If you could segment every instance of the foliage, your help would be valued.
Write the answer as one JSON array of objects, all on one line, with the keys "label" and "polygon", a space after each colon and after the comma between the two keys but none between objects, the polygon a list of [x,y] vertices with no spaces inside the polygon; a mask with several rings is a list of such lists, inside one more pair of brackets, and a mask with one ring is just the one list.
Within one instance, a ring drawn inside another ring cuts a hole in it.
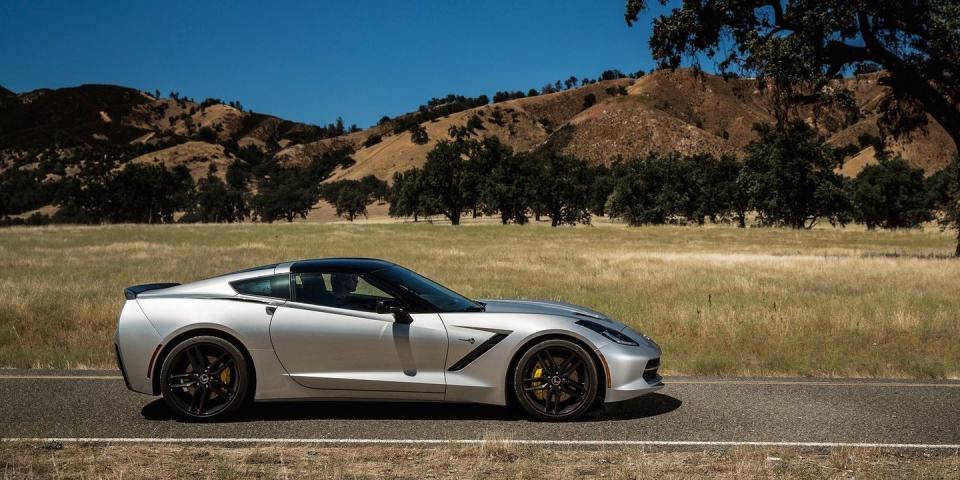
[{"label": "foliage", "polygon": [[182,210],[187,204],[194,185],[188,169],[181,165],[170,170],[162,165],[129,164],[117,172],[104,168],[84,169],[81,174],[66,181],[55,202],[60,208],[54,219],[58,222],[87,223],[171,223],[176,212]]},{"label": "foliage", "polygon": [[811,228],[821,219],[826,219],[832,224],[844,224],[849,220],[850,204],[845,192],[843,177],[834,171],[842,163],[843,153],[830,146],[807,125],[800,121],[793,121],[783,130],[777,130],[769,125],[759,124],[754,127],[761,138],[747,145],[744,167],[744,182],[749,190],[752,208],[758,212],[760,225],[784,225],[794,228]]},{"label": "foliage", "polygon": [[565,224],[590,223],[589,200],[590,187],[589,168],[585,162],[574,157],[552,153],[537,159],[534,192],[535,202],[544,208],[545,212],[551,217],[551,226],[557,226]]},{"label": "foliage", "polygon": [[433,214],[436,210],[433,204],[433,199],[427,195],[422,169],[414,168],[401,172],[396,172],[393,177],[393,183],[388,194],[388,198],[390,205],[388,213],[394,217],[413,217],[415,222],[419,220],[419,217]]},{"label": "foliage", "polygon": [[[821,99],[827,91],[823,88],[836,76],[866,62],[874,63],[886,71],[881,80],[892,88],[893,95],[881,108],[880,127],[893,135],[906,134],[925,123],[924,111],[937,119],[960,148],[960,4],[954,0],[922,0],[910,2],[879,0],[846,1],[690,0],[654,21],[650,45],[653,55],[662,66],[676,68],[684,58],[694,58],[701,54],[718,61],[722,71],[733,68],[753,73],[762,86],[769,80],[776,88],[780,101],[778,111],[783,122],[791,106],[799,102]],[[628,25],[636,21],[647,6],[647,0],[627,0],[625,16]]]},{"label": "foliage", "polygon": [[476,182],[478,186],[477,202],[484,213],[489,214],[499,213],[503,225],[512,222],[519,224],[527,224],[527,211],[530,205],[533,191],[534,173],[534,165],[527,155],[514,155],[510,147],[502,143],[495,136],[484,140],[482,144],[471,153],[471,170],[476,176]]},{"label": "foliage", "polygon": [[476,177],[468,171],[469,166],[466,157],[470,149],[475,145],[475,141],[459,139],[453,141],[443,140],[438,142],[434,148],[427,154],[427,158],[422,171],[422,185],[427,195],[433,200],[439,212],[446,216],[453,225],[459,225],[462,212],[471,204],[471,197],[476,190]]},{"label": "foliage", "polygon": [[183,223],[217,223],[224,222],[228,223],[241,222],[249,216],[249,209],[243,191],[224,182],[212,173],[197,182],[196,189],[190,196],[190,201],[184,216],[179,221]]},{"label": "foliage", "polygon": [[588,93],[588,94],[584,96],[582,107],[585,110],[596,104],[597,102],[596,96],[592,93]]},{"label": "foliage", "polygon": [[427,143],[429,139],[427,132],[424,126],[418,124],[411,127],[411,141],[418,145],[423,145]]},{"label": "foliage", "polygon": [[361,181],[353,180],[342,180],[322,186],[322,197],[328,201],[334,206],[337,216],[343,217],[352,222],[357,217],[361,215],[366,217],[367,213],[366,207],[373,202],[372,194],[367,185]]},{"label": "foliage", "polygon": [[379,143],[383,140],[382,139],[381,135],[373,134],[372,134],[364,141],[363,146],[366,147],[370,147]]},{"label": "foliage", "polygon": [[[483,121],[478,115],[474,114],[468,120],[466,124],[466,129],[472,133],[476,133],[475,130],[484,130]],[[497,109],[496,112],[500,112]]]},{"label": "foliage", "polygon": [[865,224],[870,230],[878,227],[892,229],[916,227],[933,217],[929,208],[923,169],[910,167],[902,158],[887,159],[881,156],[879,164],[866,166],[850,184],[850,193],[854,208],[854,216],[856,220]]},{"label": "foliage", "polygon": [[928,179],[928,188],[931,193],[931,206],[939,211],[938,221],[944,229],[953,229],[957,231],[957,243],[955,256],[960,257],[960,155],[957,155],[948,166]]},{"label": "foliage", "polygon": [[292,222],[295,217],[304,218],[320,197],[320,183],[327,179],[336,167],[345,168],[354,163],[349,150],[339,150],[314,158],[306,167],[283,167],[273,160],[261,165],[259,169],[261,173],[257,182],[258,190],[250,203],[255,216],[260,220],[268,223],[282,219]]},{"label": "foliage", "polygon": [[624,219],[630,226],[638,226],[646,224],[662,224],[674,221],[677,214],[686,210],[692,196],[696,196],[692,180],[689,176],[685,163],[675,156],[662,156],[651,154],[645,158],[635,159],[616,166],[614,173],[615,179],[613,189],[609,199],[609,212],[612,217]]}]

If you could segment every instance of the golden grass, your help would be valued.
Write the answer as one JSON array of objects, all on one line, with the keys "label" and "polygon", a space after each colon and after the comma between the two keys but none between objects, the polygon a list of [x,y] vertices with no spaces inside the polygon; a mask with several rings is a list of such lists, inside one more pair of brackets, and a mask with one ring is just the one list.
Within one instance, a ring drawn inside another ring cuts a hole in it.
[{"label": "golden grass", "polygon": [[960,294],[960,262],[951,257],[953,237],[935,229],[901,232],[870,232],[857,228],[799,231],[721,227],[627,227],[601,222],[596,227],[552,228],[543,225],[503,226],[482,222],[459,227],[419,224],[278,224],[0,228],[0,367],[112,367],[112,336],[125,285],[164,281],[186,282],[246,267],[291,259],[333,256],[367,256],[385,258],[407,266],[474,298],[533,298],[562,300],[596,308],[652,336],[664,347],[664,374],[779,375],[960,378]]},{"label": "golden grass", "polygon": [[353,447],[349,448],[265,445],[237,448],[202,446],[108,446],[39,444],[0,444],[0,461],[5,479],[70,478],[199,478],[203,479],[304,478],[362,479],[366,478],[455,479],[484,478],[518,479],[559,478],[598,478],[619,479],[652,478],[676,479],[699,478],[957,478],[960,473],[960,458],[955,454],[931,456],[916,452],[901,452],[860,449],[841,449],[826,451],[804,451],[792,449],[725,449],[701,451],[649,451],[639,448],[610,448],[602,450],[578,450],[499,443],[464,446],[448,445],[426,448],[390,446]]}]

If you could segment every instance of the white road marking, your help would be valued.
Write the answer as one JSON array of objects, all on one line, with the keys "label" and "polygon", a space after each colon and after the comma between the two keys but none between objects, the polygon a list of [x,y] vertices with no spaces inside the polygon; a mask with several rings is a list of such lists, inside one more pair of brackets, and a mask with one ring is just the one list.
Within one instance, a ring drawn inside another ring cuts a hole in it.
[{"label": "white road marking", "polygon": [[68,375],[39,375],[33,376],[25,375],[21,376],[17,375],[0,375],[0,380],[11,380],[34,379],[63,380],[122,380],[122,376],[114,376],[76,375],[72,376]]},{"label": "white road marking", "polygon": [[960,388],[960,382],[956,383],[920,383],[872,381],[868,379],[860,382],[828,381],[820,381],[816,380],[806,381],[772,380],[671,380],[668,378],[663,382],[667,385],[676,384],[685,384],[704,385],[715,384],[722,385],[726,384],[739,385],[796,385],[819,386],[853,386],[876,387],[926,387],[949,388]]},{"label": "white road marking", "polygon": [[837,448],[933,449],[942,450],[960,450],[960,444],[864,443],[822,442],[735,441],[668,441],[646,440],[551,440],[517,439],[492,440],[478,439],[416,439],[312,438],[174,438],[167,437],[155,438],[102,438],[98,437],[54,438],[0,438],[0,442],[28,442],[35,443],[46,442],[79,443],[227,443],[253,444],[274,443],[299,444],[414,444],[425,445],[501,443],[531,445],[598,446],[646,446],[677,447],[716,447],[739,446],[768,447]]}]

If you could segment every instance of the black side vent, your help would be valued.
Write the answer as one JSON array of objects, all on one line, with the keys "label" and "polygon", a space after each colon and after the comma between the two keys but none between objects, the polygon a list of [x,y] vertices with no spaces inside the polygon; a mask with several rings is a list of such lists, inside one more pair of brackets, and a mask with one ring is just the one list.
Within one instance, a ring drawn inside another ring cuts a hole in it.
[{"label": "black side vent", "polygon": [[508,335],[504,333],[497,333],[479,345],[465,356],[448,369],[448,371],[460,371],[504,339]]}]

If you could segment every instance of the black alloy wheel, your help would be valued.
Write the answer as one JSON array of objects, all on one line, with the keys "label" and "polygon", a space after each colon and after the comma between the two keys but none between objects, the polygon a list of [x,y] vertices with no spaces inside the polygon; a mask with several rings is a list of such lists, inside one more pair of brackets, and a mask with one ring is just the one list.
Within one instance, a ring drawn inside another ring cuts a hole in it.
[{"label": "black alloy wheel", "polygon": [[598,377],[595,363],[587,351],[577,344],[567,340],[555,339],[538,343],[525,352],[518,362],[513,374],[513,390],[519,404],[533,417],[540,420],[559,421],[567,421],[576,419],[591,409],[597,397],[598,391]]},{"label": "black alloy wheel", "polygon": [[179,344],[167,355],[161,370],[161,390],[164,400],[171,409],[182,418],[193,420],[214,420],[224,418],[237,411],[246,401],[249,388],[248,366],[244,356],[233,344],[219,337],[207,336],[200,336],[188,339]]}]

